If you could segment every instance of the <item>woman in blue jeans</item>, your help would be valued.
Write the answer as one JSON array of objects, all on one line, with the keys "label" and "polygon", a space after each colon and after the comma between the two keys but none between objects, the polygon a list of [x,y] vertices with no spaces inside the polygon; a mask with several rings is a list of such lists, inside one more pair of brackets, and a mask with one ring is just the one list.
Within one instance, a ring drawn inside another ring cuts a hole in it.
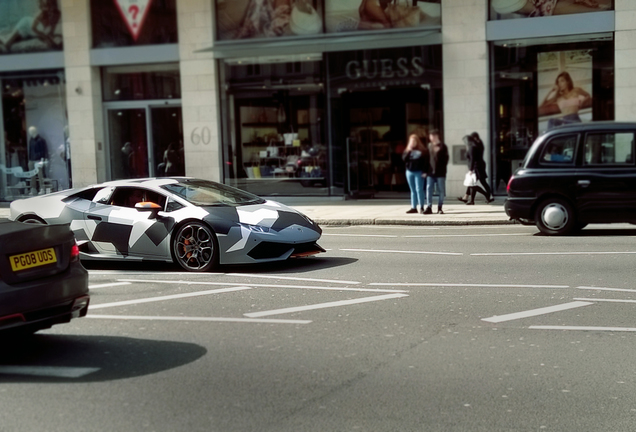
[{"label": "woman in blue jeans", "polygon": [[429,169],[429,154],[427,148],[422,142],[417,134],[410,134],[407,146],[402,156],[405,163],[406,171],[406,177],[411,193],[411,208],[405,213],[418,213],[417,207],[419,203],[421,213],[424,213],[426,207],[424,187],[424,181]]}]

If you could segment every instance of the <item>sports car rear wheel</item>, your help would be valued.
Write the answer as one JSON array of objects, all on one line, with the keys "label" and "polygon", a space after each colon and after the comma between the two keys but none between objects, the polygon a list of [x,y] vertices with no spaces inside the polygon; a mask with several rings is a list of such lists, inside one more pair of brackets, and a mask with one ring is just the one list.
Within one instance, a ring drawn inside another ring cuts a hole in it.
[{"label": "sports car rear wheel", "polygon": [[179,228],[173,238],[173,251],[175,260],[180,266],[186,270],[196,272],[201,272],[208,271],[216,265],[217,259],[217,243],[214,232],[206,225],[200,222],[193,221],[185,224]]}]

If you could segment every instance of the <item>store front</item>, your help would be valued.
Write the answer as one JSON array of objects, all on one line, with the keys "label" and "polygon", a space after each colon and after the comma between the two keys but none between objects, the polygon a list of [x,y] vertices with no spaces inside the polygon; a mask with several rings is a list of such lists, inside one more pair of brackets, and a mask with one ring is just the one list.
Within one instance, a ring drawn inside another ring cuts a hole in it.
[{"label": "store front", "polygon": [[491,78],[493,157],[493,189],[500,194],[505,194],[508,180],[522,161],[535,138],[545,131],[563,124],[614,119],[614,41],[612,33],[570,37],[568,43],[563,43],[564,38],[511,40],[491,43],[492,72]]}]

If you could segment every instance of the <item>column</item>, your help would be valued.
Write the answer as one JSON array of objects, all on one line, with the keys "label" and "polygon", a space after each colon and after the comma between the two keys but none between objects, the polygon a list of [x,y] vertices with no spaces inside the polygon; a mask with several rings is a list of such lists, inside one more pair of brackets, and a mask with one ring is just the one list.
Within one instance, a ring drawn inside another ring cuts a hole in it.
[{"label": "column", "polygon": [[66,86],[73,187],[80,187],[104,181],[106,172],[103,139],[103,121],[100,70],[96,67],[91,67],[90,62],[91,23],[89,0],[60,0],[60,8],[62,13]]},{"label": "column", "polygon": [[467,168],[466,162],[453,160],[453,146],[463,145],[462,137],[476,131],[482,139],[486,147],[485,158],[490,170],[489,109],[489,64],[488,45],[486,41],[486,22],[488,18],[488,0],[445,0],[442,2],[443,64],[444,140],[452,156],[448,166],[447,185],[447,194],[450,200],[465,193],[463,181]]},{"label": "column", "polygon": [[615,119],[619,121],[636,121],[636,2],[632,0],[615,0],[615,110]]},{"label": "column", "polygon": [[180,70],[181,77],[185,167],[187,175],[216,181],[220,181],[222,171],[220,129],[218,122],[218,103],[215,61],[210,52],[198,53],[196,51],[211,47],[213,43],[213,2],[209,0],[178,0],[177,7],[179,32]]}]

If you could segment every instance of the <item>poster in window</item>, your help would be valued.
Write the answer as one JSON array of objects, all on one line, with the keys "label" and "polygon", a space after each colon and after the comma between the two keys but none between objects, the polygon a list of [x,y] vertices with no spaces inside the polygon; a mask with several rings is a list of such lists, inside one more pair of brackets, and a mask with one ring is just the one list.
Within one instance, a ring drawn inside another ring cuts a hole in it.
[{"label": "poster in window", "polygon": [[61,50],[63,45],[61,18],[61,14],[57,0],[3,0],[0,4],[1,11],[0,16],[0,54],[24,53]]},{"label": "poster in window", "polygon": [[350,0],[325,0],[325,13],[326,33],[332,33],[347,32],[365,30],[381,30],[395,28],[409,28],[416,27],[437,26],[441,25],[441,4],[439,0]]},{"label": "poster in window", "polygon": [[561,125],[589,121],[593,121],[592,108],[593,82],[593,64],[592,49],[544,52],[538,54],[537,63],[538,95],[538,124],[540,133]]},{"label": "poster in window", "polygon": [[490,5],[490,15],[493,20],[534,17],[538,17],[584,13],[612,10],[612,0],[491,0]]},{"label": "poster in window", "polygon": [[322,12],[317,0],[217,0],[217,18],[218,40],[244,39],[306,36],[323,33]]}]

